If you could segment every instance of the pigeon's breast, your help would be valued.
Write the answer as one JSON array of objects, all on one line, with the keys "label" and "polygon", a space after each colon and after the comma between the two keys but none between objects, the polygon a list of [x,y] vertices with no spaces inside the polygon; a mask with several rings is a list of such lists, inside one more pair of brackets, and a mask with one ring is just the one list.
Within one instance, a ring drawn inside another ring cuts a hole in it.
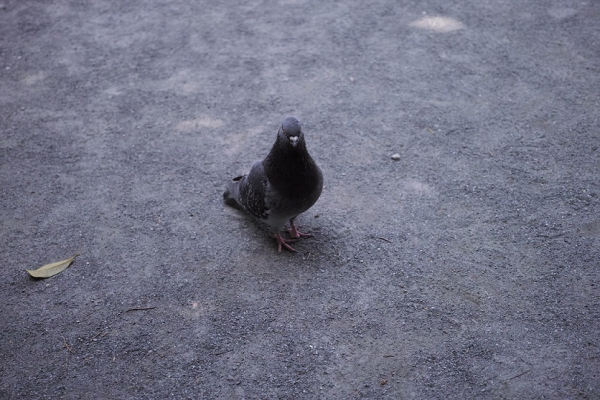
[{"label": "pigeon's breast", "polygon": [[315,203],[319,196],[320,192],[315,194],[314,190],[311,195],[307,196],[307,192],[302,195],[286,196],[279,192],[271,186],[268,186],[266,194],[266,204],[268,209],[266,223],[274,228],[278,228],[284,225],[292,218],[297,216],[310,208]]}]

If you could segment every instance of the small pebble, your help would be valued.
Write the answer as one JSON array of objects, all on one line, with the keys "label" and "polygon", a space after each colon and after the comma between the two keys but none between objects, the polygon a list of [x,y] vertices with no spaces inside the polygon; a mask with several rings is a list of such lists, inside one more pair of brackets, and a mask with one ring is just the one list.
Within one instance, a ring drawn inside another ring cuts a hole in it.
[{"label": "small pebble", "polygon": [[391,157],[391,159],[395,161],[399,161],[400,160],[400,156],[397,152],[395,155],[394,153]]}]

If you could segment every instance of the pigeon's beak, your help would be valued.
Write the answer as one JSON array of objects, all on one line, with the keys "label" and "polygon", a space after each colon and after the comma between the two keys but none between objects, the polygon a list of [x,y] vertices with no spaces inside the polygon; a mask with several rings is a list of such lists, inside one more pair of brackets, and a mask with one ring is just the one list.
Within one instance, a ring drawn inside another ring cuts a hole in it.
[{"label": "pigeon's beak", "polygon": [[293,147],[296,147],[299,137],[297,136],[290,136],[289,139]]}]

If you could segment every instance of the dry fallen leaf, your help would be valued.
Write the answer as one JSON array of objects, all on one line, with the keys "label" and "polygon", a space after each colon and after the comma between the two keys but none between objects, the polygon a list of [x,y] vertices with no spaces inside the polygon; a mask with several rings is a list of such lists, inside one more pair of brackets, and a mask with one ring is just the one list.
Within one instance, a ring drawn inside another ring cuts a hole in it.
[{"label": "dry fallen leaf", "polygon": [[47,264],[35,270],[26,270],[31,277],[38,278],[47,278],[57,274],[61,272],[67,268],[74,260],[80,254],[76,254],[76,255],[68,259],[53,263]]}]

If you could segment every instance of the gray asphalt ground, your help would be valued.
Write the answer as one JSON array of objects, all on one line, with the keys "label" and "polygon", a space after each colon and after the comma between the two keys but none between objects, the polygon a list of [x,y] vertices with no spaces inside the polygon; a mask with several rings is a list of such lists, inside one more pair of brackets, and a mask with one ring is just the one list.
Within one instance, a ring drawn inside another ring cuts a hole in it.
[{"label": "gray asphalt ground", "polygon": [[[598,399],[600,395],[600,1],[547,0],[501,1],[363,1],[59,1],[7,0],[0,2],[0,262],[0,399],[314,399]],[[315,235],[294,244],[299,253],[278,252],[265,227],[222,203],[224,184],[267,154],[283,117],[293,114],[302,120],[309,150],[325,174],[324,193],[314,207],[298,218],[298,227]],[[24,271],[80,254],[68,270],[46,280],[31,279]]]}]

